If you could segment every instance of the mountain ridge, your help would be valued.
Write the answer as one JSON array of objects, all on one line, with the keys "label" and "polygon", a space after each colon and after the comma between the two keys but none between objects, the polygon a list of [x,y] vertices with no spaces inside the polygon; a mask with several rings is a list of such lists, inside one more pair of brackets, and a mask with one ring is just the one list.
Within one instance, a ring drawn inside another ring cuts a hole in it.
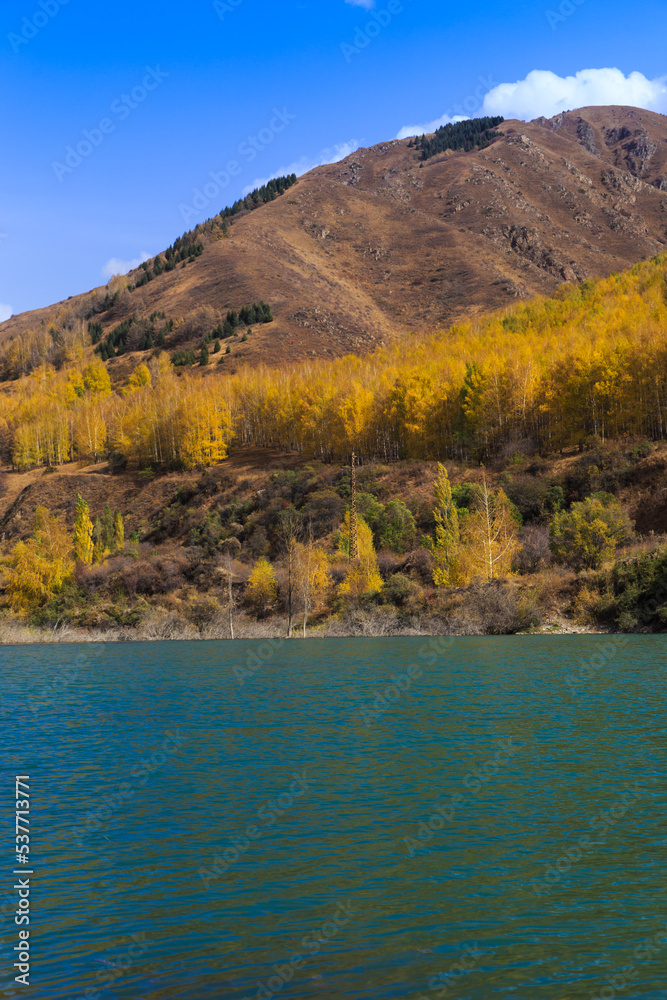
[{"label": "mountain ridge", "polygon": [[[535,295],[551,295],[559,284],[604,276],[657,254],[667,246],[667,117],[640,109],[614,106],[586,108],[528,122],[509,120],[486,148],[465,152],[444,151],[422,164],[408,140],[392,140],[359,150],[338,163],[315,168],[274,201],[236,217],[227,238],[209,221],[200,233],[205,252],[185,269],[180,267],[123,296],[122,302],[96,317],[106,333],[123,319],[163,310],[168,317],[182,317],[204,305],[221,314],[262,298],[272,305],[276,322],[258,329],[226,359],[226,372],[259,360],[274,365],[306,357],[365,353],[376,345],[415,330],[440,328]],[[93,296],[103,294],[104,287],[49,307],[15,316],[0,326],[0,340],[47,325],[60,313],[85,314]],[[108,364],[123,367],[120,358]]]}]

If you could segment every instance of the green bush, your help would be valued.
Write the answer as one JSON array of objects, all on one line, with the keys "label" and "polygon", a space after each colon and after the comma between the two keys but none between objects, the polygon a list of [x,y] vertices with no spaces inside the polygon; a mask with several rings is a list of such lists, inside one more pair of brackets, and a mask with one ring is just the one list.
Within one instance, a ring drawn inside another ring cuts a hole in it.
[{"label": "green bush", "polygon": [[667,632],[667,548],[660,552],[646,553],[632,560],[618,562],[608,571],[600,575],[595,585],[597,592],[592,602],[592,610],[595,617],[601,624],[614,625],[622,632],[646,631],[653,632]]},{"label": "green bush", "polygon": [[396,573],[391,576],[381,592],[377,597],[379,604],[389,604],[395,607],[405,615],[418,615],[423,611],[424,601],[424,590],[409,577],[402,573]]},{"label": "green bush", "polygon": [[414,547],[416,540],[416,524],[414,516],[404,502],[400,500],[392,500],[387,503],[379,518],[375,530],[377,540],[376,544],[378,548],[386,548],[396,553],[403,554]]},{"label": "green bush", "polygon": [[578,572],[584,569],[598,569],[604,561],[612,556],[617,546],[630,541],[634,534],[633,525],[622,507],[613,497],[605,500],[604,495],[587,498],[583,503],[575,503],[569,511],[558,512],[552,520],[550,528],[550,547],[557,561],[566,564]]}]

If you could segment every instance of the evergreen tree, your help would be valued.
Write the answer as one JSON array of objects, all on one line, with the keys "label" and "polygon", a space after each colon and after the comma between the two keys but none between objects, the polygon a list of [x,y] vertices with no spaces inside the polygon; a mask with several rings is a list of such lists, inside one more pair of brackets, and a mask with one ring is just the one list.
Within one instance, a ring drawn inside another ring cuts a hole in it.
[{"label": "evergreen tree", "polygon": [[87,564],[92,563],[93,557],[93,524],[89,515],[89,506],[78,492],[75,510],[74,535],[74,550],[77,561]]},{"label": "evergreen tree", "polygon": [[98,564],[101,563],[104,556],[103,531],[101,519],[97,516],[94,523],[93,536],[93,561]]},{"label": "evergreen tree", "polygon": [[219,353],[221,349],[220,339],[216,339],[214,345],[213,349],[213,353]]},{"label": "evergreen tree", "polygon": [[116,511],[114,515],[114,532],[116,549],[121,551],[124,547],[125,539],[124,525],[122,516],[120,512]]},{"label": "evergreen tree", "polygon": [[102,519],[102,542],[104,550],[109,551],[112,549],[114,540],[114,517],[108,503],[104,507]]},{"label": "evergreen tree", "polygon": [[459,544],[459,530],[458,513],[452,498],[452,493],[446,469],[442,464],[438,463],[438,474],[435,486],[434,493],[436,504],[434,511],[436,527],[433,551],[435,566],[433,575],[435,586],[446,586],[452,582],[452,570]]},{"label": "evergreen tree", "polygon": [[461,150],[468,152],[475,148],[485,148],[489,145],[490,140],[503,134],[492,130],[505,119],[500,116],[494,118],[488,117],[463,121],[456,123],[451,123],[436,130],[433,138],[429,139],[423,136],[417,145],[422,151],[422,160],[426,160],[446,150]]},{"label": "evergreen tree", "polygon": [[204,366],[208,365],[209,361],[209,352],[206,343],[203,343],[201,348],[200,357],[200,366]]}]

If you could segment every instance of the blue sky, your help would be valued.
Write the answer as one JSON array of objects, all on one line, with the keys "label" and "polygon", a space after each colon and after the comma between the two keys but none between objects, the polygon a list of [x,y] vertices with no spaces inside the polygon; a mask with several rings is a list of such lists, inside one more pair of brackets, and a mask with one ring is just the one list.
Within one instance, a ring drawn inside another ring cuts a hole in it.
[{"label": "blue sky", "polygon": [[632,3],[609,0],[510,0],[450,4],[437,0],[283,0],[192,0],[188,3],[117,0],[112,4],[94,4],[87,0],[3,0],[0,19],[0,318],[59,300],[104,283],[107,274],[166,247],[187,228],[218,211],[256,183],[288,169],[300,172],[354,150],[459,115],[490,111],[529,118],[587,104],[631,103],[667,113],[664,0]]}]

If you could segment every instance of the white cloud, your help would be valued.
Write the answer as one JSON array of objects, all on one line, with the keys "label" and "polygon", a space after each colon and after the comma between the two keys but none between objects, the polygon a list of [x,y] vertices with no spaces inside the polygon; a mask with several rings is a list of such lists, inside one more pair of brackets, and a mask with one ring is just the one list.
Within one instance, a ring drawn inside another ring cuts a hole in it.
[{"label": "white cloud", "polygon": [[376,0],[345,0],[345,2],[352,5],[361,7],[367,10],[375,9],[376,4]]},{"label": "white cloud", "polygon": [[2,323],[9,319],[13,314],[13,310],[11,306],[5,305],[0,302],[0,323]]},{"label": "white cloud", "polygon": [[[549,118],[563,111],[589,106],[621,105],[638,107],[667,114],[667,76],[650,80],[637,70],[626,77],[621,70],[613,68],[582,70],[565,78],[546,70],[533,70],[525,79],[512,83],[503,83],[491,88],[480,101],[480,87],[475,96],[479,109],[470,112],[470,116],[496,115],[523,120],[529,120],[542,116]],[[438,119],[419,125],[404,126],[396,136],[400,139],[431,132],[448,122],[465,120],[463,116],[445,114]]]},{"label": "white cloud", "polygon": [[290,164],[277,169],[267,177],[257,178],[249,185],[242,190],[244,196],[253,190],[267,183],[270,179],[295,173],[298,177],[317,167],[338,162],[355,152],[359,148],[359,144],[355,139],[345,143],[337,144],[333,147],[321,150],[318,158],[314,159],[304,156]]},{"label": "white cloud", "polygon": [[451,117],[446,113],[439,118],[422,124],[403,126],[395,138],[402,139],[415,136],[420,136],[424,134],[428,134],[445,125],[454,122],[459,122],[465,120],[465,116],[460,116],[456,115]]},{"label": "white cloud", "polygon": [[540,116],[551,117],[563,111],[589,106],[620,105],[632,106],[663,113],[667,112],[667,77],[650,80],[639,72],[632,72],[627,77],[618,69],[611,68],[581,70],[572,76],[561,77],[550,71],[534,70],[522,81],[500,84],[486,94],[480,113],[529,120]]},{"label": "white cloud", "polygon": [[102,277],[109,278],[116,274],[124,274],[137,267],[143,262],[150,259],[151,255],[147,254],[146,252],[142,252],[140,257],[129,260],[120,259],[115,257],[110,259],[103,267],[101,271]]}]

